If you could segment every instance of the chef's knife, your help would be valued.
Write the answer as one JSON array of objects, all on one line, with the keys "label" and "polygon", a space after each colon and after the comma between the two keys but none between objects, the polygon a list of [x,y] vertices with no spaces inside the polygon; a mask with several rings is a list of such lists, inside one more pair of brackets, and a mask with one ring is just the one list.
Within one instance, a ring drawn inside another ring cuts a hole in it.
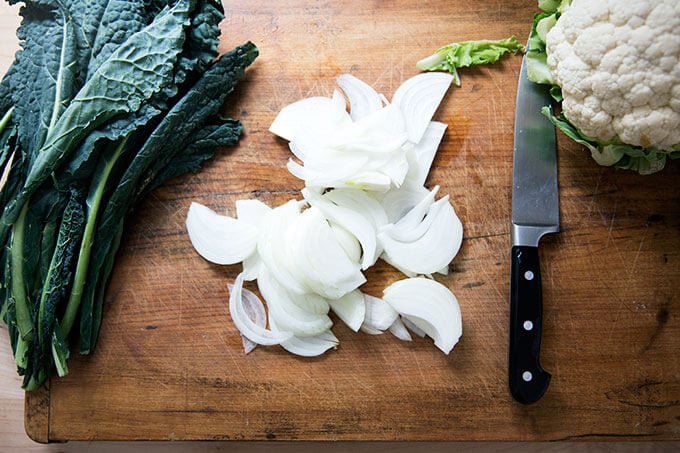
[{"label": "chef's knife", "polygon": [[559,208],[557,174],[555,127],[548,118],[541,113],[542,107],[552,105],[547,85],[539,85],[527,79],[526,60],[524,56],[519,77],[516,107],[513,168],[512,207],[509,353],[509,385],[512,396],[521,403],[530,404],[541,398],[549,386],[551,375],[542,368],[539,361],[542,325],[542,293],[538,246],[542,235],[559,231]]}]

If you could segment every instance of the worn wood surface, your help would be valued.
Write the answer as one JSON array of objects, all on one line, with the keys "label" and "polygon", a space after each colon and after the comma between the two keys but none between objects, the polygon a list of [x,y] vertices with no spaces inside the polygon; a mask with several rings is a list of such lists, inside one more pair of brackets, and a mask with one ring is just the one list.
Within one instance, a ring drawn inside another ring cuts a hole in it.
[{"label": "worn wood surface", "polygon": [[[183,225],[190,201],[198,201],[222,212],[233,213],[235,200],[252,196],[274,205],[298,196],[301,183],[286,172],[287,146],[266,131],[280,107],[308,95],[331,95],[336,75],[350,72],[390,97],[400,83],[416,73],[415,62],[449,41],[527,35],[536,4],[530,1],[396,1],[272,2],[255,0],[247,2],[225,1],[222,52],[251,39],[262,51],[225,111],[243,121],[246,132],[239,146],[223,151],[199,173],[177,178],[153,193],[130,222],[109,288],[98,347],[92,356],[71,358],[69,375],[26,397],[26,429],[37,441],[174,439],[299,440],[676,440],[680,437],[680,299],[680,166],[676,163],[650,178],[597,166],[583,149],[558,136],[562,232],[542,241],[544,292],[543,364],[554,376],[547,394],[535,406],[520,406],[510,398],[506,381],[509,268],[510,195],[515,93],[520,56],[510,57],[493,66],[461,71],[462,87],[452,89],[435,117],[449,125],[428,182],[450,196],[466,230],[463,245],[447,277],[438,278],[458,296],[463,315],[464,335],[452,353],[446,357],[424,338],[406,344],[387,334],[379,337],[352,333],[339,322],[334,329],[341,347],[318,359],[296,358],[278,348],[260,348],[246,356],[226,309],[227,285],[240,270],[237,266],[222,267],[209,264],[194,253]],[[369,272],[365,291],[376,295],[399,275],[384,264]]]}]

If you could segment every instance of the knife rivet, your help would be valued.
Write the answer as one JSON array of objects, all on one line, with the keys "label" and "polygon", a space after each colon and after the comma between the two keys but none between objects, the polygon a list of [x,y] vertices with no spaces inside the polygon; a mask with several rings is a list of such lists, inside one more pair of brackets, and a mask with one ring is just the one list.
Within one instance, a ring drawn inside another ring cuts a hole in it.
[{"label": "knife rivet", "polygon": [[533,376],[531,372],[529,371],[525,371],[522,375],[522,379],[526,382],[528,382],[532,380]]},{"label": "knife rivet", "polygon": [[529,270],[524,273],[524,278],[529,281],[533,280],[534,276],[534,273],[531,271]]},{"label": "knife rivet", "polygon": [[530,331],[533,329],[533,325],[532,321],[528,320],[526,320],[523,324],[523,326],[526,331]]}]

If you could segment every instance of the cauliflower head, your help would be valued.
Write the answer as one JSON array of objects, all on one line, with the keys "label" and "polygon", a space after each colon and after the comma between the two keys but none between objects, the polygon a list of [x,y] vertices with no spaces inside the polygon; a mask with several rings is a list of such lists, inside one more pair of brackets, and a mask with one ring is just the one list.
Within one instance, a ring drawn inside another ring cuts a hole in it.
[{"label": "cauliflower head", "polygon": [[552,84],[554,98],[561,102],[562,112],[559,117],[551,117],[554,123],[570,137],[587,146],[598,163],[633,169],[643,173],[652,173],[664,167],[667,157],[680,158],[680,0],[538,0],[544,12],[535,16],[527,59],[532,59],[529,78],[539,83]]},{"label": "cauliflower head", "polygon": [[571,6],[562,14],[546,36],[547,64],[554,81],[561,87],[563,99],[562,106],[565,117],[585,134],[603,141],[618,141],[644,148],[655,147],[668,152],[680,141],[680,0],[637,1],[617,0],[573,0]]}]

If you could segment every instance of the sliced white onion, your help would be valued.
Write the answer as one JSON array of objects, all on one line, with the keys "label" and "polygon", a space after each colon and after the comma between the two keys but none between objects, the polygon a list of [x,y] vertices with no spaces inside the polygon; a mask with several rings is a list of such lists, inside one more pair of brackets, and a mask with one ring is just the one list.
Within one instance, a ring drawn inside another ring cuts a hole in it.
[{"label": "sliced white onion", "polygon": [[377,228],[388,223],[388,219],[383,207],[377,200],[369,195],[365,191],[341,189],[334,189],[326,192],[323,196],[338,206],[343,206],[361,214],[366,218]]},{"label": "sliced white onion", "polygon": [[402,111],[397,107],[390,104],[369,114],[357,121],[346,124],[333,135],[330,143],[332,147],[348,151],[364,153],[385,154],[396,152],[407,142],[409,138],[406,125]]},{"label": "sliced white onion", "polygon": [[[238,220],[253,226],[258,229],[259,236],[259,228],[262,224],[266,215],[271,211],[271,208],[257,199],[242,199],[236,201],[235,206]],[[245,281],[252,281],[256,279],[259,271],[259,267],[262,261],[258,253],[254,253],[243,259],[242,263],[244,278]]]},{"label": "sliced white onion", "polygon": [[186,223],[188,234],[192,244],[198,253],[207,260],[214,263],[224,265],[234,264],[240,262],[254,252],[257,242],[257,229],[250,225],[228,216],[221,215],[201,204],[192,201],[188,211]]},{"label": "sliced white onion", "polygon": [[236,201],[235,206],[238,220],[239,220],[259,228],[268,212],[272,209],[264,203],[256,199],[242,199]]},{"label": "sliced white onion", "polygon": [[380,200],[381,205],[387,215],[388,223],[396,223],[424,199],[430,192],[423,186],[413,187],[409,186],[403,186],[397,189],[391,190],[385,194]]},{"label": "sliced white onion", "polygon": [[266,267],[261,268],[257,279],[258,287],[267,304],[269,311],[270,325],[272,319],[281,330],[292,332],[295,336],[302,337],[316,336],[329,329],[332,325],[331,319],[324,313],[314,313],[306,310],[297,304],[294,300],[300,296],[292,294],[281,285],[271,276]]},{"label": "sliced white onion", "polygon": [[415,228],[421,223],[435,201],[435,197],[439,190],[439,186],[435,186],[432,190],[427,193],[416,205],[405,214],[394,224],[397,228],[407,230]]},{"label": "sliced white onion", "polygon": [[[241,200],[236,203],[237,218],[221,216],[201,205],[191,206],[186,222],[195,248],[209,260],[225,264],[242,262],[243,271],[229,288],[229,310],[248,353],[257,344],[279,344],[288,351],[301,356],[317,356],[338,345],[329,315],[330,310],[351,329],[377,335],[388,330],[403,341],[412,341],[411,333],[430,336],[447,355],[463,332],[457,299],[444,286],[426,278],[405,279],[386,288],[382,299],[364,294],[358,288],[367,280],[362,272],[381,257],[409,276],[445,273],[462,240],[462,226],[447,196],[435,202],[438,186],[429,192],[424,185],[447,126],[431,119],[452,81],[450,73],[424,73],[407,80],[395,93],[392,103],[364,82],[348,74],[337,79],[344,96],[337,88],[331,97],[311,97],[283,107],[270,127],[270,131],[288,141],[292,157],[286,165],[291,173],[305,182],[304,201],[292,200],[273,209],[256,200]],[[243,280],[256,280],[267,305],[267,310],[255,294],[243,288]]]},{"label": "sliced white onion", "polygon": [[422,338],[426,336],[426,332],[419,327],[412,321],[407,317],[402,316],[401,318],[402,322],[407,329],[412,332],[416,335]]},{"label": "sliced white onion", "polygon": [[[336,348],[339,343],[338,339],[335,336],[330,330],[328,330],[318,335],[310,337],[293,337],[285,341],[280,344],[284,349],[293,354],[305,357],[315,357],[321,355],[332,348]],[[278,328],[275,321],[270,321],[273,330],[277,330]]]},{"label": "sliced white onion", "polygon": [[381,299],[364,293],[364,295],[366,310],[365,316],[361,328],[365,333],[374,334],[378,334],[390,328],[390,327],[398,317],[398,313],[387,303]]},{"label": "sliced white onion", "polygon": [[253,254],[245,258],[242,263],[242,271],[245,281],[253,281],[257,279],[259,272],[260,266],[264,265],[258,253],[253,253]]},{"label": "sliced white onion", "polygon": [[439,146],[443,138],[447,125],[440,122],[430,121],[419,143],[409,148],[407,155],[409,163],[409,171],[404,182],[412,187],[417,187],[424,186]]},{"label": "sliced white onion", "polygon": [[388,225],[382,228],[378,234],[378,239],[383,248],[383,259],[399,269],[407,275],[428,275],[439,271],[446,267],[454,258],[461,246],[463,234],[462,224],[450,203],[447,195],[431,205],[427,214],[420,224],[413,228],[400,228],[395,225]]},{"label": "sliced white onion", "polygon": [[358,290],[354,290],[337,299],[328,301],[333,312],[352,330],[356,332],[359,330],[365,318],[366,308],[364,294]]},{"label": "sliced white onion", "polygon": [[[368,155],[347,156],[345,151],[329,148],[316,148],[314,157],[305,159],[303,166],[291,159],[287,165],[288,170],[295,176],[304,181],[306,186],[322,188],[333,187],[358,187],[361,183],[366,189],[385,190],[389,189],[391,181],[388,175],[375,171],[370,168]],[[305,148],[304,143],[298,143],[297,146],[300,150]]]},{"label": "sliced white onion", "polygon": [[235,325],[241,334],[257,344],[266,345],[275,345],[292,338],[293,334],[291,332],[279,331],[274,332],[259,325],[250,319],[244,306],[243,293],[243,275],[239,274],[236,278],[234,284],[229,287],[229,312]]},{"label": "sliced white onion", "polygon": [[381,108],[383,104],[381,95],[375,91],[372,87],[356,77],[349,74],[342,74],[337,79],[337,83],[345,94],[348,100],[350,107],[350,115],[353,120],[356,121]]},{"label": "sliced white onion", "polygon": [[295,199],[290,201],[269,211],[264,218],[259,233],[257,245],[257,252],[264,264],[278,282],[291,291],[298,294],[308,293],[308,288],[302,283],[296,268],[292,265],[290,248],[291,243],[287,235],[289,230],[300,214],[300,203]]},{"label": "sliced white onion", "polygon": [[[257,295],[246,288],[242,288],[242,299],[245,312],[249,319],[262,328],[266,328],[267,320],[267,315],[264,305]],[[245,354],[252,352],[258,344],[241,334],[242,342]],[[229,293],[233,291],[233,284],[228,284]]]},{"label": "sliced white onion", "polygon": [[362,252],[361,268],[365,270],[374,264],[382,251],[378,249],[377,236],[378,227],[387,223],[386,215],[378,202],[371,198],[362,191],[353,191],[347,190],[343,192],[334,190],[322,195],[316,191],[305,188],[302,192],[303,197],[313,206],[320,210],[328,220],[341,226],[356,238],[361,246]]},{"label": "sliced white onion", "polygon": [[322,138],[316,132],[300,130],[289,145],[292,152],[302,163],[291,160],[288,164],[288,170],[297,177],[304,180],[307,186],[323,188],[332,187],[350,187],[386,191],[392,186],[399,187],[403,182],[409,169],[405,145],[408,139],[404,118],[400,109],[391,105],[387,105],[364,116],[356,122],[350,121],[336,127],[333,132],[325,133]]},{"label": "sliced white onion", "polygon": [[398,317],[389,328],[389,330],[394,336],[403,341],[412,341],[412,338],[408,330],[404,324],[401,317]]},{"label": "sliced white onion", "polygon": [[355,235],[352,234],[343,227],[332,221],[327,217],[329,224],[335,235],[339,243],[351,261],[357,263],[361,262],[362,252],[361,246]]},{"label": "sliced white onion", "polygon": [[338,241],[327,220],[318,208],[311,206],[299,215],[287,239],[291,243],[289,260],[307,288],[324,297],[331,299],[336,299],[357,288],[366,281],[358,263],[351,261]]},{"label": "sliced white onion", "polygon": [[383,299],[395,309],[403,318],[407,318],[430,337],[438,348],[447,354],[451,351],[462,335],[462,322],[460,308],[457,300],[448,288],[437,281],[421,277],[400,280],[388,286],[383,293]]},{"label": "sliced white onion", "polygon": [[269,131],[276,135],[289,141],[296,141],[301,133],[319,143],[325,142],[328,136],[335,133],[339,128],[351,122],[351,118],[344,108],[344,99],[340,105],[337,99],[325,97],[309,97],[288,105],[279,112],[270,126]]},{"label": "sliced white onion", "polygon": [[419,143],[429,123],[444,97],[453,80],[453,76],[449,73],[439,72],[425,72],[412,77],[404,82],[396,91],[391,102],[399,107],[405,115],[409,138],[412,143]]}]

